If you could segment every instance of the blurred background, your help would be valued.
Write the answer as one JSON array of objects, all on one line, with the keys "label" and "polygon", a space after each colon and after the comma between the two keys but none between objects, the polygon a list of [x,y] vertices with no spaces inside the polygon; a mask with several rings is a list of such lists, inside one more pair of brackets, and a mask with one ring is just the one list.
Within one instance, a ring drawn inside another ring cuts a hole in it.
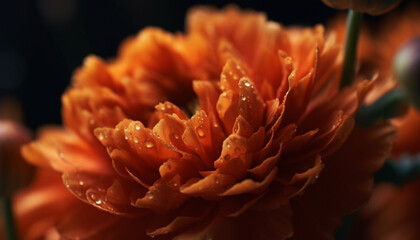
[{"label": "blurred background", "polygon": [[[222,7],[232,2],[243,8],[249,8],[267,13],[268,19],[280,22],[286,25],[313,25],[317,23],[324,23],[336,15],[338,11],[328,8],[319,0],[275,1],[271,0],[257,1],[191,1],[157,0],[151,1],[137,0],[3,0],[0,3],[0,117],[10,114],[14,118],[23,122],[33,130],[45,124],[60,124],[61,95],[69,85],[73,71],[82,64],[84,57],[90,54],[94,54],[106,59],[113,58],[116,54],[119,45],[127,36],[134,35],[143,28],[150,25],[157,26],[172,32],[184,31],[184,21],[187,10],[193,6],[203,4]],[[404,0],[402,6],[411,1]]]}]

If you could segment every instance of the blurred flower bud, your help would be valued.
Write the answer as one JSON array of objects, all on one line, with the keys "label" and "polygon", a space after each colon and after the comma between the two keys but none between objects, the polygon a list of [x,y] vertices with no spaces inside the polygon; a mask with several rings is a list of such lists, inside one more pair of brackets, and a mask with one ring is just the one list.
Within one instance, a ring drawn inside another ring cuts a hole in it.
[{"label": "blurred flower bud", "polygon": [[0,191],[1,197],[9,196],[15,191],[27,185],[31,181],[34,174],[34,169],[32,166],[25,162],[20,152],[20,147],[31,140],[29,131],[18,124],[7,120],[0,120]]},{"label": "blurred flower bud", "polygon": [[407,96],[411,103],[418,109],[420,109],[420,35],[411,40],[407,43],[399,50],[394,59],[394,71],[396,76],[401,83],[404,87],[406,91]]},{"label": "blurred flower bud", "polygon": [[365,0],[322,0],[323,3],[332,8],[339,9],[350,9],[359,12],[367,13],[373,15],[379,15],[387,12],[395,8],[402,0],[373,0],[369,1]]}]

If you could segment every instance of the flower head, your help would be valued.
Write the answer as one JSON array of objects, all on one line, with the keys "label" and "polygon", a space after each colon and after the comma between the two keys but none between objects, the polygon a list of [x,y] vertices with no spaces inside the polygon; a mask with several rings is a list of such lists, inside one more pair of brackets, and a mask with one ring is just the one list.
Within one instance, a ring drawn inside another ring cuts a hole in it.
[{"label": "flower head", "polygon": [[[65,129],[49,129],[36,141],[26,146],[23,151],[28,161],[40,166],[52,169],[61,174],[66,188],[79,200],[76,209],[57,221],[57,230],[66,238],[93,238],[110,237],[170,239],[257,239],[307,239],[307,233],[316,238],[331,237],[341,217],[357,209],[369,196],[373,172],[379,168],[387,153],[394,129],[384,122],[369,129],[354,128],[353,115],[374,83],[358,79],[353,86],[339,90],[340,48],[333,35],[326,35],[322,26],[311,28],[287,28],[267,20],[263,14],[228,7],[222,11],[206,8],[197,8],[190,11],[187,21],[187,34],[170,34],[155,28],[146,29],[124,43],[115,61],[107,63],[91,55],[75,74],[72,87],[63,96],[63,116]],[[346,201],[339,200],[345,195]]]}]

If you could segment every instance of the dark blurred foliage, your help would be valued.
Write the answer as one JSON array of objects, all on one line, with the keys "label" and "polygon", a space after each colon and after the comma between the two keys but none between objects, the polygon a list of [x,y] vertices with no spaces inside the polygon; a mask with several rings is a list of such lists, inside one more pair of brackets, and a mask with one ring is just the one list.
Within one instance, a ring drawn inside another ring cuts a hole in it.
[{"label": "dark blurred foliage", "polygon": [[84,57],[90,54],[94,54],[106,59],[114,57],[121,42],[128,36],[133,35],[146,26],[157,26],[172,32],[184,30],[184,22],[186,13],[190,7],[203,4],[221,7],[233,3],[243,8],[248,8],[266,12],[269,19],[280,22],[286,25],[313,25],[317,23],[324,23],[329,19],[337,14],[335,10],[328,8],[319,0],[311,0],[275,1],[271,0],[255,1],[217,1],[131,0],[0,0],[0,100],[6,97],[11,97],[20,100],[24,114],[24,120],[26,125],[33,129],[45,124],[60,124],[61,120],[60,112],[61,104],[60,97],[70,83],[72,72],[82,64]]}]

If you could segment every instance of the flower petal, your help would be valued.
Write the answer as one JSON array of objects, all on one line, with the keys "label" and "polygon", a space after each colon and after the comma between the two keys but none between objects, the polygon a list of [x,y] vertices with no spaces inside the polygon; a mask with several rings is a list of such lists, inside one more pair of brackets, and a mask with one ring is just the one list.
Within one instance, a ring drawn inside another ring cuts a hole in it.
[{"label": "flower petal", "polygon": [[52,168],[58,172],[62,172],[75,170],[88,171],[100,173],[108,173],[112,172],[112,168],[110,164],[103,160],[108,158],[103,153],[94,148],[88,143],[75,134],[70,131],[58,128],[47,128],[40,131],[40,136],[38,140],[22,147],[22,155],[30,162],[37,165],[48,168]]}]

